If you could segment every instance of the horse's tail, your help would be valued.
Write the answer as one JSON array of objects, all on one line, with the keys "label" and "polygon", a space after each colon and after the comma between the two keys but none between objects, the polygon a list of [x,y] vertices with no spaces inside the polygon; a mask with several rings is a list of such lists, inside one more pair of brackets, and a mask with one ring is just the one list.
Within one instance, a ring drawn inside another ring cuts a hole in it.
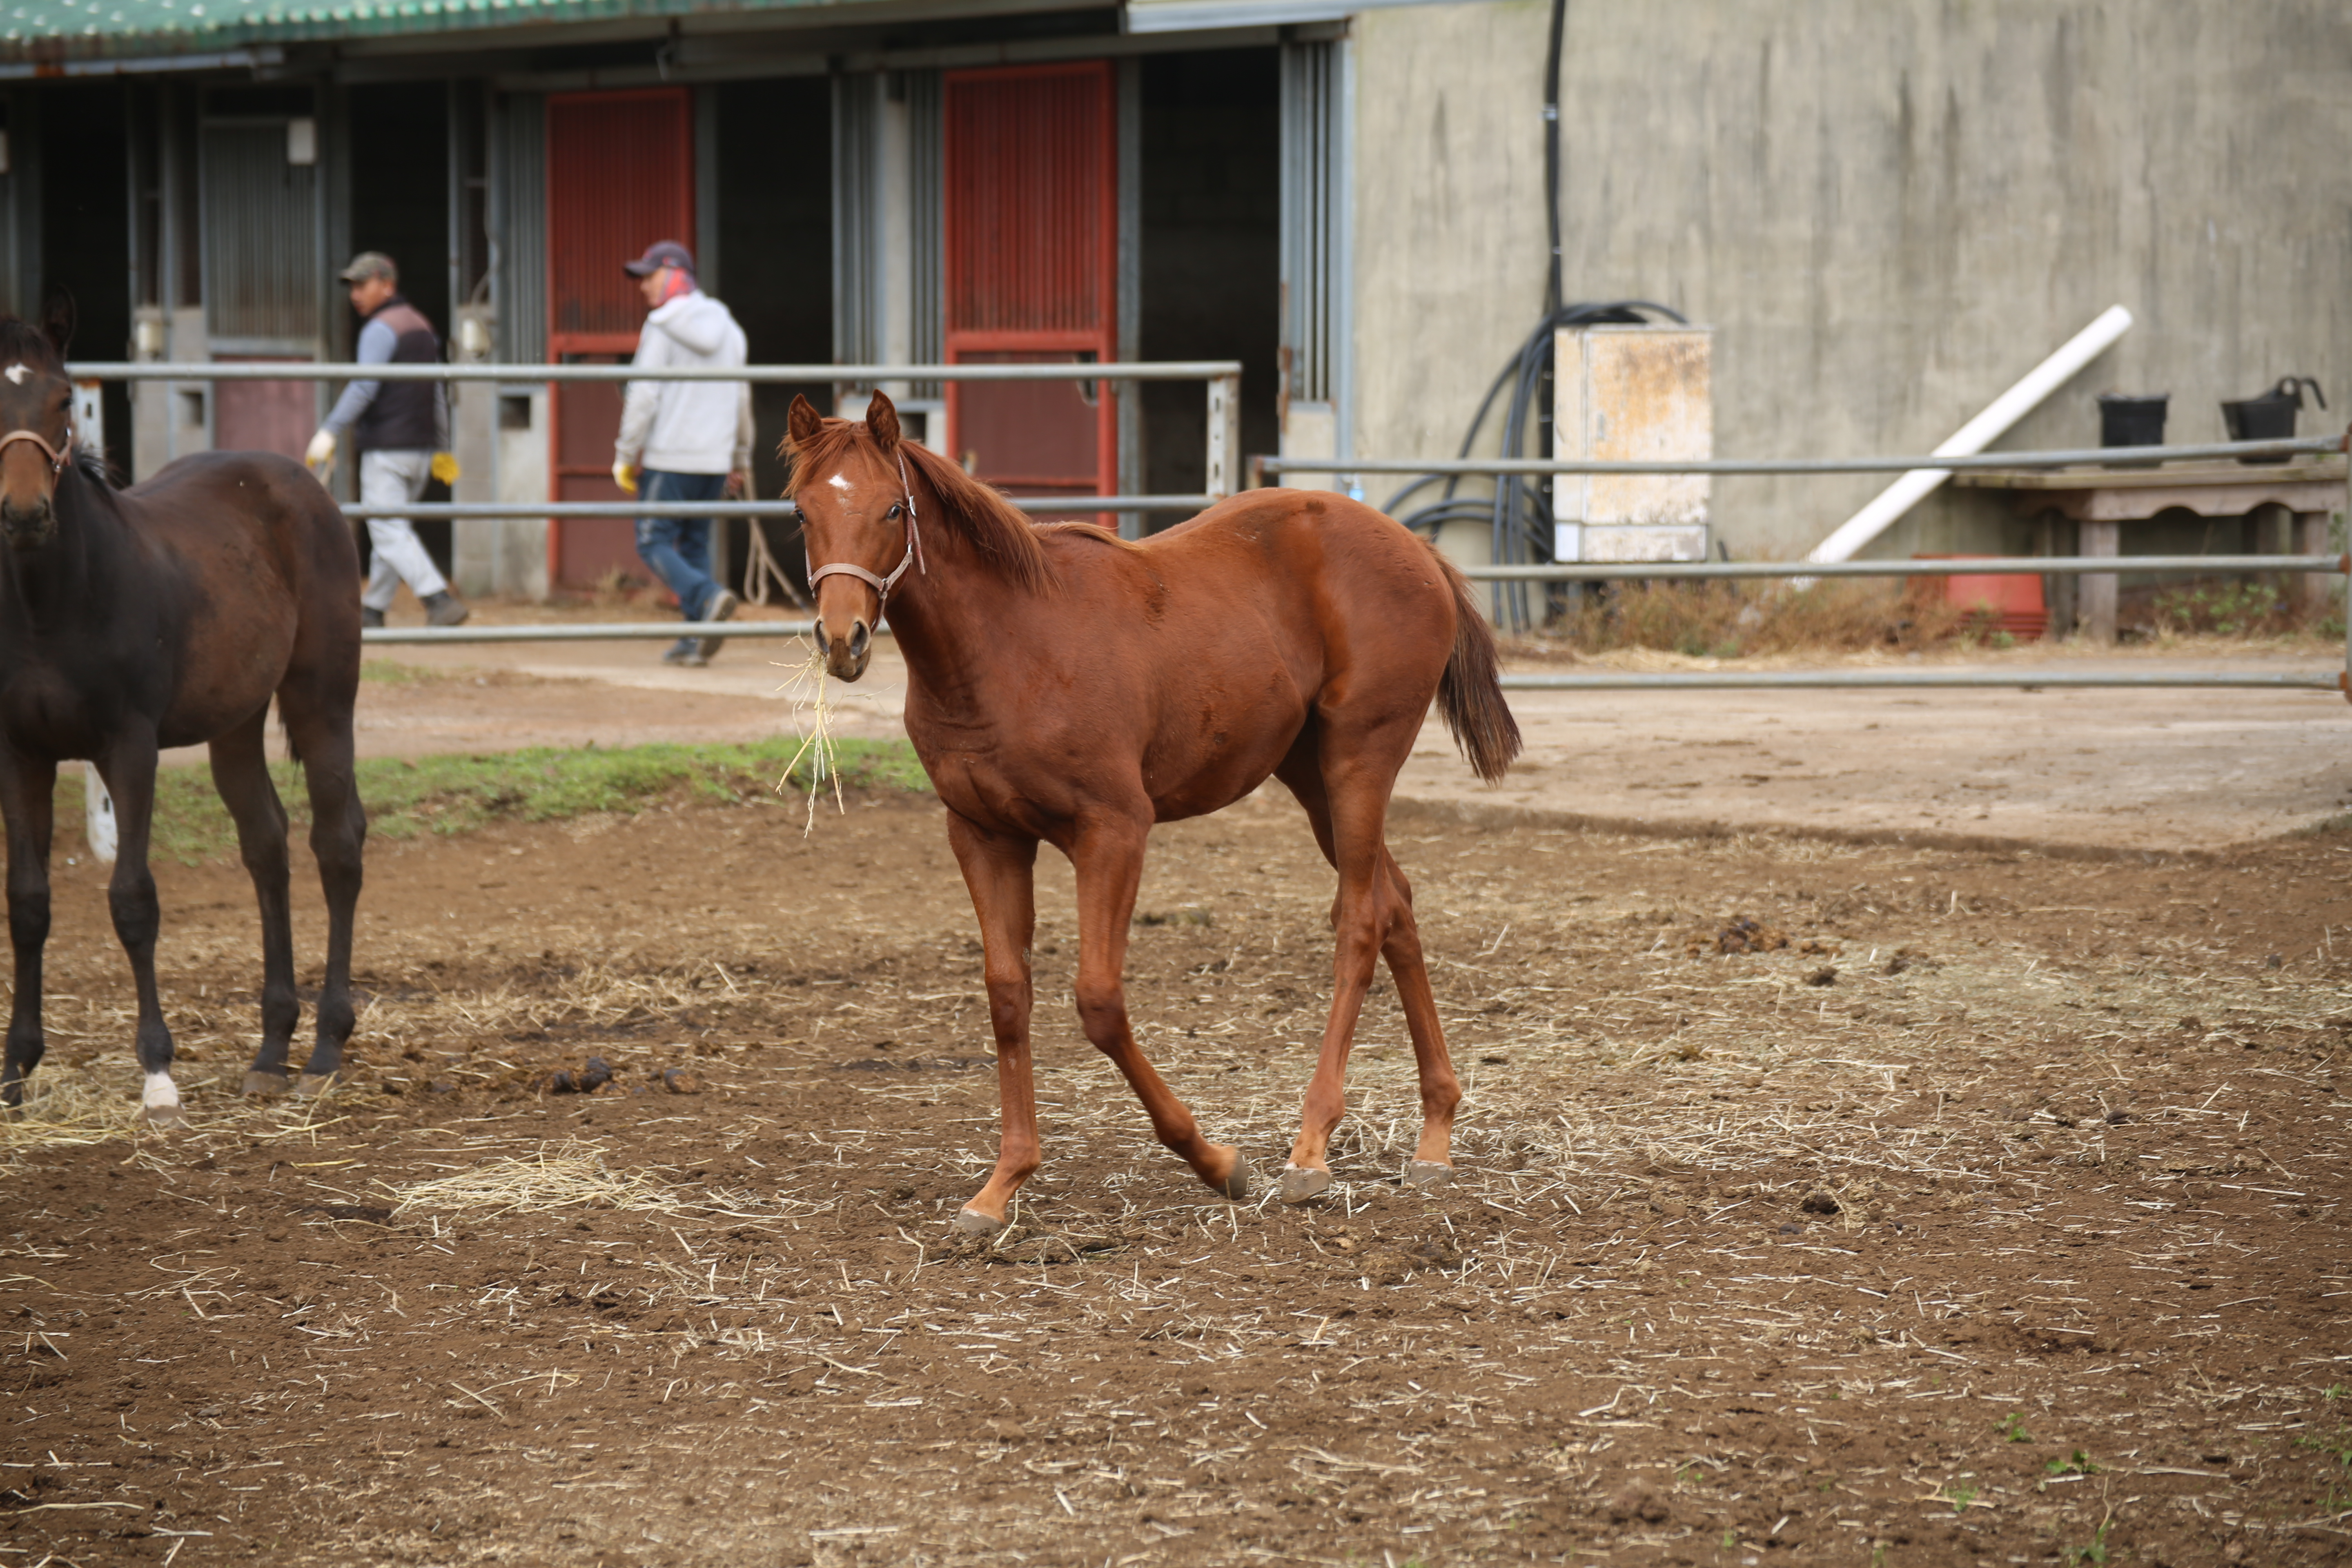
[{"label": "horse's tail", "polygon": [[1499,686],[1497,651],[1494,633],[1474,599],[1472,584],[1431,541],[1423,541],[1452,588],[1456,603],[1457,623],[1454,648],[1442,674],[1437,695],[1438,709],[1457,745],[1482,781],[1499,782],[1523,746],[1520,732]]}]

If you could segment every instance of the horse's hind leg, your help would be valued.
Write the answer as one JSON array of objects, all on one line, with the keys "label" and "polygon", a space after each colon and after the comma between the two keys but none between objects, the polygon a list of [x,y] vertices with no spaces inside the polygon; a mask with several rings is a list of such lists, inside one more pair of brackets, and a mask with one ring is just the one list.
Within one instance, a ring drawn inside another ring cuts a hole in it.
[{"label": "horse's hind leg", "polygon": [[14,962],[14,989],[4,1065],[0,1065],[0,1103],[12,1108],[22,1103],[24,1081],[42,1058],[46,1047],[42,1026],[43,952],[50,924],[49,858],[53,822],[56,763],[52,761],[0,752],[0,810],[5,810],[7,842],[6,899]]},{"label": "horse's hind leg", "polygon": [[355,1013],[351,995],[351,969],[356,903],[362,888],[366,817],[356,789],[352,730],[355,676],[349,681],[291,678],[279,689],[278,704],[290,745],[300,761],[312,812],[310,844],[319,867],[329,915],[329,952],[316,1017],[316,1041],[298,1083],[298,1092],[309,1096],[331,1088],[342,1065],[342,1052],[355,1025]]},{"label": "horse's hind leg", "polygon": [[1384,820],[1389,790],[1412,737],[1380,733],[1334,749],[1328,727],[1319,719],[1310,724],[1276,773],[1305,807],[1325,857],[1340,874],[1330,921],[1335,932],[1334,994],[1320,1055],[1303,1105],[1301,1128],[1284,1174],[1281,1194],[1286,1202],[1305,1201],[1328,1187],[1328,1139],[1344,1115],[1344,1073],[1377,954],[1389,962],[1413,1043],[1423,1112],[1423,1129],[1406,1180],[1430,1185],[1450,1170],[1450,1133],[1460,1090],[1448,1057],[1412,915],[1411,887],[1384,844]]},{"label": "horse's hind leg", "polygon": [[1081,1024],[1091,1043],[1116,1065],[1147,1111],[1158,1140],[1187,1163],[1204,1183],[1234,1202],[1246,1195],[1252,1177],[1237,1149],[1207,1142],[1188,1108],[1171,1091],[1139,1049],[1132,1035],[1123,994],[1123,966],[1150,818],[1147,813],[1136,818],[1100,819],[1082,824],[1070,855],[1076,870],[1081,953],[1076,992]]},{"label": "horse's hind leg", "polygon": [[155,977],[154,956],[160,931],[160,905],[149,862],[157,752],[153,731],[143,729],[117,737],[98,763],[117,810],[118,857],[108,894],[114,927],[132,968],[138,1012],[135,1049],[145,1078],[143,1103],[147,1119],[156,1125],[177,1125],[184,1121],[179,1093],[170,1076],[174,1044],[163,1016]]},{"label": "horse's hind leg", "polygon": [[288,817],[268,771],[265,742],[267,705],[210,743],[211,770],[215,787],[236,824],[241,857],[253,882],[259,909],[265,971],[261,999],[263,1041],[243,1081],[244,1094],[282,1094],[289,1086],[286,1058],[299,1014],[291,945]]}]

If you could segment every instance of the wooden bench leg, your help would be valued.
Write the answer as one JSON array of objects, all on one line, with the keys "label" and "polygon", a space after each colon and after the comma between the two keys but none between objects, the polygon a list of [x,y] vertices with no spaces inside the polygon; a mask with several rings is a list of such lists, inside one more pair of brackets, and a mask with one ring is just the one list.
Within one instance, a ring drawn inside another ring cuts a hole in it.
[{"label": "wooden bench leg", "polygon": [[[2315,618],[2326,616],[2342,595],[2342,584],[2339,578],[2328,574],[2305,574],[2298,576],[2292,598],[2305,616]],[[2299,512],[2294,515],[2293,549],[2295,553],[2313,555],[2326,553],[2329,548],[2330,516],[2328,512]]]},{"label": "wooden bench leg", "polygon": [[[2076,608],[2079,626],[2085,639],[2096,645],[2111,645],[2116,641],[2118,577],[2110,574],[2086,574],[2080,577]],[[2080,550],[2084,557],[2114,557],[2119,555],[2120,524],[2114,521],[2085,521],[2080,524]]]}]

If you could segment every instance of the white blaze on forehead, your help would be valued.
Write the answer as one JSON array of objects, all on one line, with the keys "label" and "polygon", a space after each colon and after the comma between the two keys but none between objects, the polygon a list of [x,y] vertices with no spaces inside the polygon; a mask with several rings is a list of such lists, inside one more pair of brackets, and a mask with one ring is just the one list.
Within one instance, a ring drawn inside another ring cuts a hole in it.
[{"label": "white blaze on forehead", "polygon": [[853,488],[851,481],[845,475],[837,473],[829,479],[828,483],[838,491],[845,495],[849,493]]},{"label": "white blaze on forehead", "polygon": [[178,1108],[181,1104],[179,1093],[168,1072],[152,1072],[146,1075],[143,1095],[143,1104],[146,1109]]},{"label": "white blaze on forehead", "polygon": [[34,373],[24,363],[19,362],[10,365],[5,374],[7,379],[14,384],[20,385]]}]

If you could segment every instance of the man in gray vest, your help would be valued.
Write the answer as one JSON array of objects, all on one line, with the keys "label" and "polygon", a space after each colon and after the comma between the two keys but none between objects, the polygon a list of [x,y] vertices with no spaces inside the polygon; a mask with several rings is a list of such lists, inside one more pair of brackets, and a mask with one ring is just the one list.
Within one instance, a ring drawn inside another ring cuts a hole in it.
[{"label": "man in gray vest", "polygon": [[[430,479],[454,479],[444,384],[436,382],[356,380],[349,384],[310,445],[305,460],[320,471],[333,461],[340,438],[347,431],[360,457],[360,500],[370,508],[415,505]],[[350,289],[350,300],[363,321],[354,357],[362,364],[439,363],[442,345],[430,322],[398,293],[396,265],[382,252],[363,252],[339,274]],[[362,626],[382,627],[401,581],[406,581],[435,626],[459,626],[468,618],[469,609],[455,595],[404,517],[369,519],[373,563],[361,600]]]}]

